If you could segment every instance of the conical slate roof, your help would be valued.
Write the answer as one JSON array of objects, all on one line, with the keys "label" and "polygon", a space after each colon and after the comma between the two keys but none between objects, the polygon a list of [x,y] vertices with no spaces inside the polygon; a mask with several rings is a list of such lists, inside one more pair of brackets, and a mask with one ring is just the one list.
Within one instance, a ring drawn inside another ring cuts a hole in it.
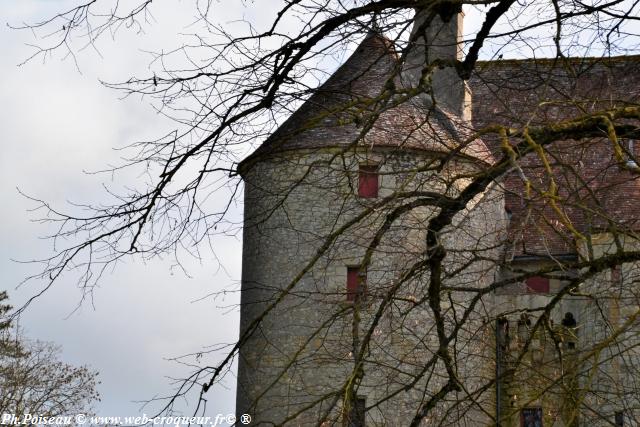
[{"label": "conical slate roof", "polygon": [[[346,146],[354,143],[371,148],[380,147],[394,147],[443,153],[459,150],[460,155],[491,163],[492,156],[482,141],[476,141],[461,149],[458,144],[468,136],[467,128],[457,116],[439,109],[425,109],[417,97],[401,103],[396,99],[386,100],[384,105],[377,101],[389,86],[402,87],[398,57],[390,40],[377,33],[371,32],[341,67],[251,155],[241,163],[241,170],[261,156],[288,150]],[[372,119],[374,110],[379,112],[377,118]]]}]

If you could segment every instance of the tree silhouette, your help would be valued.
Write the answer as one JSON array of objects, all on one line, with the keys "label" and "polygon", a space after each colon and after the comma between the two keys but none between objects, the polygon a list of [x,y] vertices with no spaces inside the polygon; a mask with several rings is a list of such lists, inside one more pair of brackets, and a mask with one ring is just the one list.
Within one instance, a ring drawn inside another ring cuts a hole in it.
[{"label": "tree silhouette", "polygon": [[[11,307],[3,304],[0,308],[0,320],[4,320],[0,327],[0,398],[0,411],[7,416],[16,418],[4,419],[4,423],[30,422],[24,416],[41,417],[49,417],[70,416],[90,410],[93,402],[100,399],[96,390],[97,382],[97,374],[86,367],[75,367],[58,360],[59,348],[50,343],[30,340],[26,338],[6,320]],[[8,297],[3,291],[0,295],[0,303]]]}]

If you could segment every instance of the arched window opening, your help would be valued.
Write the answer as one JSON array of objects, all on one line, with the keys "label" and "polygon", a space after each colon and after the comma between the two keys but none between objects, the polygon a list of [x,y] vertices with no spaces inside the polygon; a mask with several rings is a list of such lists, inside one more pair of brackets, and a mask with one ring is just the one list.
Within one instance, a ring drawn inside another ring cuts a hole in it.
[{"label": "arched window opening", "polygon": [[574,328],[577,326],[577,322],[572,312],[566,312],[564,317],[562,321],[562,325],[568,328]]}]

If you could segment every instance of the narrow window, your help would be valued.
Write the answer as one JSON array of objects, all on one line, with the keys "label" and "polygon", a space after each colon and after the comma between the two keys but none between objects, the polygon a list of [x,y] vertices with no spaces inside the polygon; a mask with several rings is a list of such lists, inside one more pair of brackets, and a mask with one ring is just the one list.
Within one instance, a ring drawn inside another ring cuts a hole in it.
[{"label": "narrow window", "polygon": [[358,396],[353,403],[353,405],[348,415],[347,422],[343,424],[348,427],[365,427],[365,418],[366,398]]},{"label": "narrow window", "polygon": [[522,427],[543,427],[543,423],[542,408],[538,407],[539,408],[524,408],[521,410],[520,419],[521,420],[520,425]]},{"label": "narrow window", "polygon": [[366,165],[359,165],[359,167],[358,196],[365,198],[374,198],[378,197],[379,182],[378,171],[378,165]]},{"label": "narrow window", "polygon": [[620,266],[616,266],[611,269],[611,280],[614,285],[618,285],[622,283],[622,279],[621,268]]},{"label": "narrow window", "polygon": [[576,346],[576,341],[577,337],[575,333],[575,329],[577,326],[577,321],[574,316],[572,312],[566,312],[564,317],[561,323],[564,328],[566,328],[566,340],[567,338],[566,345],[568,350],[575,350]]},{"label": "narrow window", "polygon": [[361,268],[357,267],[347,267],[347,300],[352,302],[363,295],[365,290],[365,284],[366,280],[363,273],[362,275],[360,269]]},{"label": "narrow window", "polygon": [[535,276],[527,279],[526,280],[527,291],[530,293],[549,293],[549,279],[544,277]]},{"label": "narrow window", "polygon": [[529,339],[529,334],[531,325],[531,321],[526,313],[522,313],[518,321],[517,325],[517,329],[518,341],[520,345],[524,345]]},{"label": "narrow window", "polygon": [[624,415],[623,411],[616,411],[615,414],[615,426],[618,427],[623,427],[624,425]]},{"label": "narrow window", "polygon": [[497,320],[497,337],[499,348],[504,351],[508,348],[509,343],[510,339],[509,334],[509,323],[507,319],[502,317]]},{"label": "narrow window", "polygon": [[572,312],[566,312],[564,317],[562,321],[562,325],[568,328],[574,328],[577,326],[577,322]]}]

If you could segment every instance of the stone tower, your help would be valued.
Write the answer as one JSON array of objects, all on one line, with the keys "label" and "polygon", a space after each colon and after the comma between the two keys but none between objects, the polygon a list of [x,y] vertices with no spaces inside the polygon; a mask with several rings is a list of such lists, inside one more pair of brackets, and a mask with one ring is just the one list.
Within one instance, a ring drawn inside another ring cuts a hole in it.
[{"label": "stone tower", "polygon": [[[241,337],[246,338],[239,353],[237,414],[249,413],[257,423],[314,425],[320,421],[356,425],[363,420],[372,425],[407,425],[426,394],[443,386],[441,378],[421,372],[424,361],[435,356],[438,346],[428,306],[416,304],[428,297],[429,277],[422,269],[426,250],[426,224],[437,209],[433,202],[440,196],[453,196],[464,189],[473,173],[490,164],[492,155],[479,140],[465,147],[464,88],[447,75],[435,78],[436,106],[419,97],[400,102],[389,98],[380,106],[386,86],[414,85],[411,67],[401,68],[391,42],[380,34],[370,32],[352,55],[282,126],[239,166],[245,185],[245,206],[241,309]],[[490,188],[440,235],[441,244],[453,253],[449,268],[457,274],[445,278],[447,282],[481,287],[493,280],[493,264],[486,261],[466,267],[464,249],[472,246],[489,260],[498,257],[494,243],[503,227],[504,207],[501,192]],[[447,49],[434,49],[432,55],[456,55],[457,19],[455,15],[427,33],[449,35],[449,40],[437,39]],[[464,369],[478,379],[486,374],[486,347],[466,348]],[[357,383],[348,399],[341,392],[349,383]],[[464,296],[453,296],[451,301],[464,305]],[[423,38],[416,39],[424,55]],[[408,65],[417,65],[416,52]],[[404,391],[406,384],[416,381],[410,390]]]}]

